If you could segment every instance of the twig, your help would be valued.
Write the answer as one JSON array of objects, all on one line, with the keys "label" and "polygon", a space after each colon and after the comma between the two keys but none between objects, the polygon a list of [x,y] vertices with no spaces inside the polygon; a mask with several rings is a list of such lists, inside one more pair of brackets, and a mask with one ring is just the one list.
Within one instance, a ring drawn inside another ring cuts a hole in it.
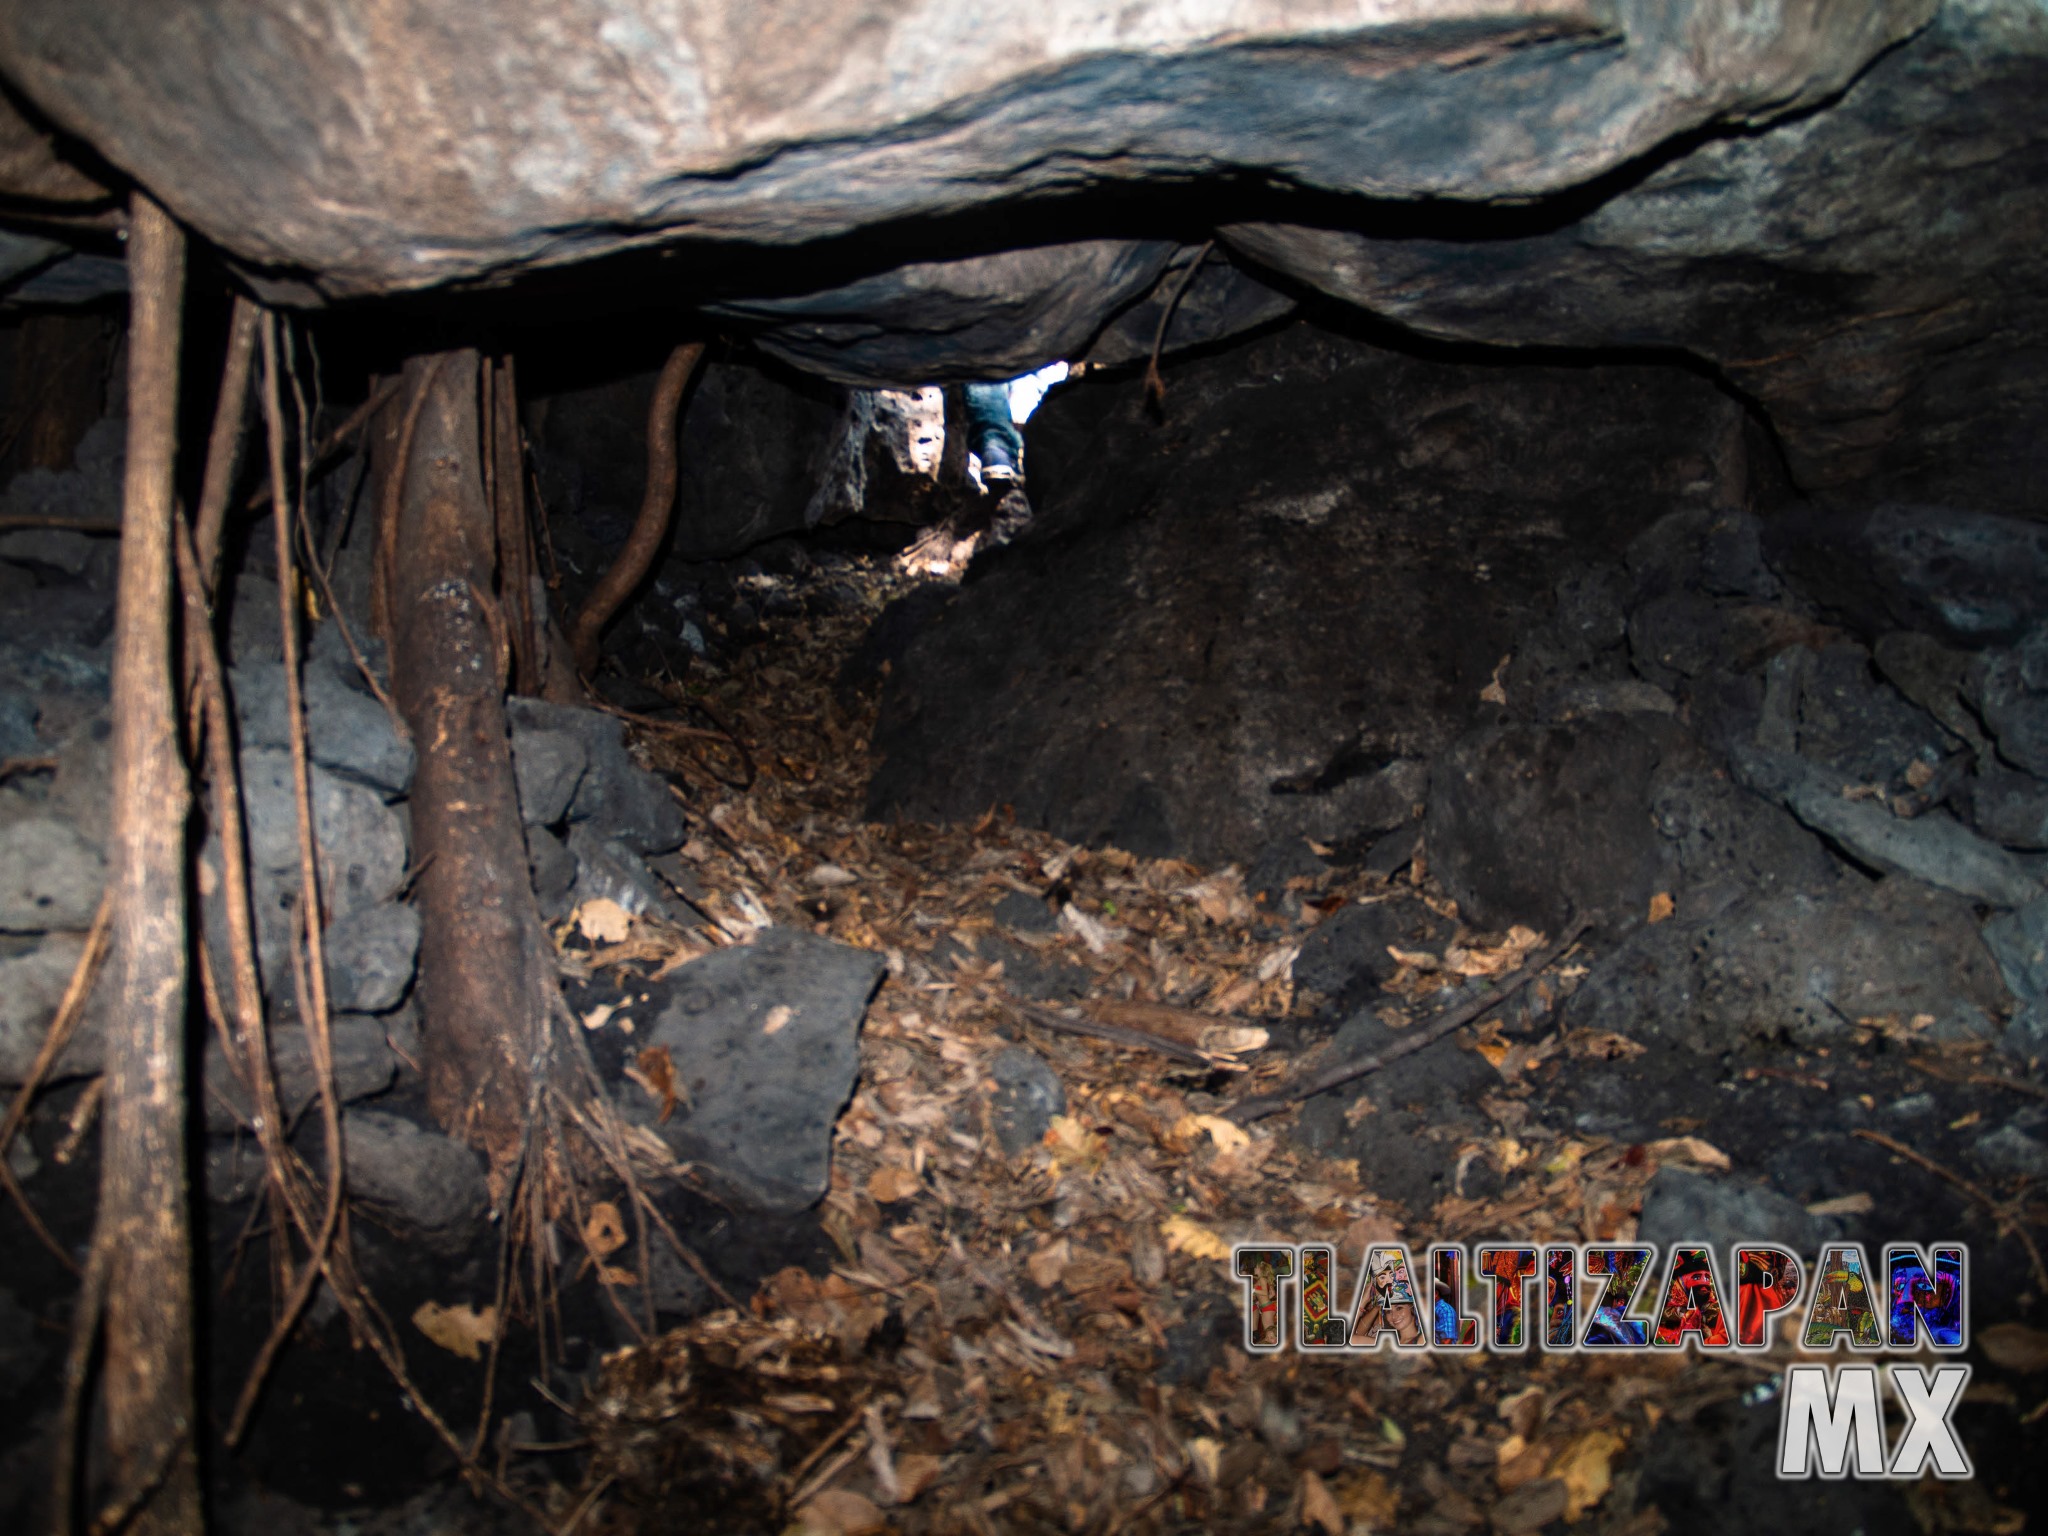
[{"label": "twig", "polygon": [[[420,417],[447,354],[436,354],[427,365],[403,419],[390,472],[386,481],[372,557],[372,623],[389,646],[393,640],[389,590],[396,558],[402,490]],[[403,379],[394,379],[377,393],[386,398],[399,387]]]},{"label": "twig", "polygon": [[828,1487],[867,1449],[867,1433],[862,1431],[806,1483],[789,1497],[787,1507],[797,1509]]},{"label": "twig", "polygon": [[[379,386],[312,450],[308,460],[311,471],[319,469],[379,410],[397,394],[402,381],[395,377]],[[269,504],[276,495],[275,486],[266,484],[254,490],[245,503],[245,509],[254,512]]]},{"label": "twig", "polygon": [[82,1014],[106,951],[111,914],[111,895],[103,893],[80,957],[36,1057],[0,1125],[0,1161],[4,1157],[48,1071],[54,1066]]},{"label": "twig", "polygon": [[555,1536],[571,1536],[597,1502],[616,1480],[616,1475],[608,1473],[597,1483],[572,1512],[569,1518],[560,1528]]},{"label": "twig", "polygon": [[1070,1017],[1041,1006],[1002,996],[1000,1002],[1018,1016],[1030,1022],[1055,1031],[1097,1039],[1129,1048],[1153,1051],[1196,1066],[1215,1067],[1221,1064],[1194,1048],[1158,1035],[1121,1026],[1103,1024],[1089,1019]]},{"label": "twig", "polygon": [[411,738],[410,728],[391,696],[370,667],[334,594],[329,572],[320,562],[312,546],[311,533],[301,518],[298,523],[307,566],[318,585],[330,619],[334,623],[359,674],[373,695],[383,707],[399,740],[409,742]]},{"label": "twig", "polygon": [[220,840],[235,1027],[242,1076],[249,1087],[254,1126],[266,1160],[266,1196],[277,1238],[272,1248],[274,1276],[281,1292],[292,1285],[287,1227],[296,1227],[310,1244],[314,1230],[311,1212],[291,1181],[292,1160],[286,1145],[287,1128],[270,1059],[262,993],[257,968],[253,905],[238,764],[233,747],[225,674],[205,606],[205,595],[189,530],[180,517],[175,525],[177,574],[187,611],[184,631],[191,658],[187,671],[201,706],[215,830]]},{"label": "twig", "polygon": [[734,729],[728,725],[706,704],[699,700],[686,698],[672,701],[674,708],[695,710],[711,721],[714,729],[708,731],[672,721],[663,721],[598,700],[593,700],[590,706],[652,733],[675,739],[698,739],[724,742],[737,754],[743,767],[743,777],[737,780],[729,779],[714,770],[705,770],[718,782],[727,788],[744,793],[752,789],[758,773],[752,754]]},{"label": "twig", "polygon": [[871,1394],[863,1396],[846,1418],[814,1447],[782,1480],[792,1486],[800,1485],[806,1474],[836,1446],[860,1425]]},{"label": "twig", "polygon": [[2038,1286],[2048,1292],[2048,1265],[2044,1265],[2043,1255],[2023,1222],[2007,1204],[1995,1200],[1981,1189],[1956,1173],[1888,1135],[1858,1127],[1851,1134],[1881,1147],[1942,1178],[1985,1207],[1992,1217],[2001,1236],[2010,1234],[2018,1238],[2029,1254]]},{"label": "twig", "polygon": [[88,533],[119,534],[123,528],[119,519],[99,518],[72,514],[42,513],[0,515],[0,531],[46,528],[56,528]]},{"label": "twig", "polygon": [[1913,1068],[1937,1080],[1953,1084],[2002,1088],[2031,1097],[2048,1099],[2048,1089],[2038,1084],[1993,1073],[1969,1073],[1959,1077],[1943,1071],[1934,1063],[1922,1058],[1911,1058],[1908,1063]]},{"label": "twig", "polygon": [[513,1210],[522,1184],[533,1176],[532,1152],[539,1110],[541,1076],[537,1071],[527,1109],[525,1129],[519,1160],[513,1174],[513,1182],[499,1216],[501,1231],[493,1330],[489,1348],[477,1428],[471,1444],[471,1456],[480,1458],[486,1440],[502,1343],[507,1328],[509,1283],[513,1256],[512,1248]]},{"label": "twig", "polygon": [[54,1066],[80,1019],[105,953],[112,912],[110,892],[102,895],[86,944],[31,1068],[0,1124],[0,1184],[19,1207],[32,1232],[71,1274],[81,1273],[77,1264],[44,1224],[4,1157],[48,1071]]},{"label": "twig", "polygon": [[34,1235],[66,1269],[75,1275],[79,1273],[79,1267],[47,1227],[19,1183],[11,1167],[4,1160],[0,1160],[0,1186],[16,1204]]},{"label": "twig", "polygon": [[1572,949],[1590,926],[1589,920],[1579,919],[1565,936],[1483,995],[1444,1011],[1424,1027],[1407,1034],[1381,1051],[1354,1058],[1273,1093],[1242,1100],[1225,1114],[1227,1119],[1241,1125],[1272,1115],[1295,1103],[1383,1069],[1392,1062],[1419,1051],[1499,1007],[1520,988]]},{"label": "twig", "polygon": [[1156,330],[1144,378],[1145,396],[1163,411],[1166,389],[1159,365],[1168,328],[1179,303],[1213,248],[1216,241],[1212,238],[1205,242],[1178,281],[1161,314]]},{"label": "twig", "polygon": [[1103,1530],[1102,1536],[1114,1536],[1140,1521],[1184,1484],[1187,1473],[1184,1467],[1181,1472],[1141,1502],[1117,1514]]}]

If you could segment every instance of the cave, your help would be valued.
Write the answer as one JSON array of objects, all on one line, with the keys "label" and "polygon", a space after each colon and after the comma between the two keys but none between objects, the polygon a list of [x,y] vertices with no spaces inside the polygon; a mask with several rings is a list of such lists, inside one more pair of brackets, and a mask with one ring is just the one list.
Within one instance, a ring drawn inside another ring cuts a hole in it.
[{"label": "cave", "polygon": [[[70,1532],[1432,1533],[2021,1532],[2047,1503],[2048,1265],[2048,17],[2033,0],[1471,0],[1054,7],[523,0],[498,5],[69,0],[0,11],[0,1526]],[[1850,1420],[1850,1382],[1880,1362],[1887,1386]]]}]

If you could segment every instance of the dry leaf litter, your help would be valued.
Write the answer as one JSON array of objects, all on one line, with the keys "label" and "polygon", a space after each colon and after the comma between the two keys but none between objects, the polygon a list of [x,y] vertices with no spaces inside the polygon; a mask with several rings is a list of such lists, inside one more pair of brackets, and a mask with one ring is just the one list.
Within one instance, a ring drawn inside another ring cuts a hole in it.
[{"label": "dry leaf litter", "polygon": [[[1655,1428],[1749,1393],[1796,1356],[1790,1341],[1750,1358],[1251,1354],[1239,1347],[1243,1290],[1228,1268],[1234,1242],[1328,1240],[1338,1250],[1340,1302],[1368,1243],[1484,1240],[1612,1241],[1631,1237],[1644,1187],[1662,1163],[1725,1169],[1725,1153],[1690,1135],[1635,1146],[1545,1132],[1527,1112],[1529,1069],[1559,1053],[1612,1056],[1642,1049],[1623,1037],[1558,1034],[1548,1008],[1581,970],[1568,964],[1535,984],[1533,1009],[1487,1018],[1439,1048],[1477,1050],[1499,1075],[1491,1140],[1444,1148],[1461,1173],[1482,1159],[1499,1173],[1498,1194],[1408,1212],[1376,1198],[1369,1168],[1310,1154],[1289,1139],[1286,1117],[1241,1128],[1223,1116],[1233,1098],[1325,1064],[1322,1054],[1266,1051],[1270,1025],[1310,1011],[1290,973],[1303,936],[1329,913],[1388,892],[1367,874],[1294,881],[1296,918],[1254,905],[1239,873],[1070,845],[1019,826],[998,806],[970,826],[874,825],[863,820],[871,707],[836,690],[840,668],[882,606],[914,582],[904,567],[880,559],[859,567],[862,603],[663,688],[680,703],[705,704],[753,760],[710,731],[644,723],[635,744],[647,762],[685,785],[696,905],[712,926],[685,933],[590,902],[559,936],[568,972],[659,977],[771,923],[800,926],[887,957],[888,977],[865,1017],[859,1086],[837,1126],[831,1187],[817,1214],[838,1258],[824,1275],[786,1268],[740,1302],[605,1358],[577,1415],[591,1447],[581,1489],[547,1484],[546,1496],[588,1530],[726,1529],[818,1533],[1246,1531],[1524,1533],[1561,1519],[1584,1531],[1651,1536],[1665,1521],[1638,1493],[1632,1454]],[[1008,990],[1002,960],[980,958],[993,903],[1009,891],[1048,901],[1058,920],[1041,947],[1088,975],[1079,1019],[1148,1033],[1187,1048],[1177,1057],[1068,1033]],[[1460,931],[1442,955],[1395,950],[1393,1026],[1425,1017],[1446,987],[1514,971],[1546,936]],[[991,1126],[991,1057],[1021,1040],[1051,1063],[1068,1101],[1035,1148],[1006,1158]],[[599,1203],[584,1226],[586,1283],[632,1282],[619,1209]],[[1927,1529],[2016,1530],[2015,1512],[1938,1488],[1916,1495]],[[437,1342],[466,1353],[489,1339],[494,1317],[437,1312],[416,1321]],[[665,1114],[674,1106],[681,1066],[644,1053],[627,1073]],[[1185,1340],[1221,1339],[1198,1380],[1170,1368]],[[1418,868],[1400,877],[1444,918],[1457,910]],[[2041,1337],[2021,1328],[2005,1349],[2039,1362]],[[608,1006],[583,1018],[589,1030],[622,1027]]]}]

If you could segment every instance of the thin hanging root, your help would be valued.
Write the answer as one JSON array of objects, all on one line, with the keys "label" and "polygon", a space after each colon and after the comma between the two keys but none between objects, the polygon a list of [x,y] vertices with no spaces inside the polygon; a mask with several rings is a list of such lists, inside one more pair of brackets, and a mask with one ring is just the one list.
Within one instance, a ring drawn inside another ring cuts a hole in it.
[{"label": "thin hanging root", "polygon": [[[678,1255],[725,1305],[744,1311],[744,1307],[729,1293],[691,1249],[682,1242],[667,1219],[646,1195],[632,1171],[628,1154],[618,1145],[608,1127],[602,1128],[558,1091],[556,1096],[561,1108],[574,1120],[610,1170],[626,1188],[636,1211],[644,1211]],[[651,1274],[645,1278],[651,1291]]]},{"label": "thin hanging root", "polygon": [[103,894],[83,950],[33,1064],[0,1123],[0,1183],[17,1203],[33,1232],[74,1275],[80,1273],[78,1266],[48,1230],[15,1179],[4,1157],[42,1083],[74,1033],[104,958],[111,915],[111,896]]},{"label": "thin hanging root", "polygon": [[1215,242],[1213,238],[1205,242],[1177,283],[1160,316],[1144,376],[1145,397],[1157,408],[1163,410],[1166,388],[1159,366],[1164,344],[1172,318],[1187,290],[1214,247]]},{"label": "thin hanging root", "polygon": [[261,334],[265,381],[264,404],[271,475],[284,668],[300,859],[300,913],[304,952],[293,946],[294,971],[303,1022],[307,1028],[321,1105],[326,1157],[326,1198],[309,1259],[259,1352],[230,1422],[229,1444],[237,1443],[277,1354],[293,1331],[318,1282],[340,1222],[344,1190],[343,1152],[338,1100],[334,1084],[324,945],[298,642],[293,551],[297,505],[286,482],[284,424],[280,388],[276,316],[270,316]]},{"label": "thin hanging root", "polygon": [[194,539],[206,591],[212,592],[217,584],[221,539],[238,461],[260,313],[257,303],[239,294],[234,300],[221,383],[210,437],[202,487],[194,520]]},{"label": "thin hanging root", "polygon": [[81,1282],[65,1364],[59,1426],[52,1467],[52,1530],[66,1534],[74,1529],[73,1512],[77,1478],[76,1457],[90,1363],[99,1332],[104,1307],[107,1265],[104,1245],[97,1231]]},{"label": "thin hanging root", "polygon": [[203,736],[212,791],[213,818],[223,851],[223,884],[234,1007],[234,1025],[240,1074],[249,1087],[256,1132],[266,1160],[266,1195],[276,1239],[272,1248],[279,1291],[289,1291],[292,1282],[287,1228],[295,1226],[309,1243],[313,1232],[309,1200],[295,1200],[282,1110],[270,1057],[256,957],[253,910],[238,765],[233,749],[226,685],[189,531],[180,519],[175,530],[178,577],[186,605],[186,632],[194,660],[189,672],[205,726]]},{"label": "thin hanging root", "polygon": [[541,1106],[540,1085],[545,1078],[537,1070],[528,1104],[525,1137],[503,1212],[500,1216],[501,1234],[496,1292],[494,1300],[494,1324],[486,1364],[485,1378],[477,1427],[470,1448],[471,1458],[481,1457],[491,1416],[497,1370],[507,1323],[509,1282],[514,1262],[514,1213],[521,1192],[536,1175],[534,1153],[537,1123]]},{"label": "thin hanging root", "polygon": [[384,709],[399,740],[410,741],[410,729],[389,693],[371,668],[334,594],[329,571],[319,559],[304,519],[300,518],[298,523],[305,564],[317,584],[329,621],[334,623],[363,682]]},{"label": "thin hanging root", "polygon": [[577,670],[587,679],[595,674],[600,657],[599,642],[603,629],[645,576],[666,535],[673,509],[677,480],[677,417],[683,395],[704,353],[704,344],[692,341],[675,347],[661,371],[648,415],[648,468],[642,504],[628,540],[572,622],[569,639]]}]

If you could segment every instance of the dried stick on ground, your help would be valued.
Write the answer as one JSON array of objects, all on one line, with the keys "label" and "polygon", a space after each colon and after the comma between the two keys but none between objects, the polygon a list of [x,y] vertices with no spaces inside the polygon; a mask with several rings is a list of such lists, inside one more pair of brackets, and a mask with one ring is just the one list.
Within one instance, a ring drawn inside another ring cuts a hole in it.
[{"label": "dried stick on ground", "polygon": [[672,351],[659,376],[648,418],[648,470],[642,505],[628,540],[574,619],[569,639],[577,668],[586,677],[594,676],[599,660],[599,641],[604,627],[645,576],[667,533],[677,485],[677,419],[682,397],[704,351],[703,343],[685,343]]},{"label": "dried stick on ground", "polygon": [[[95,1245],[106,1265],[104,1400],[113,1483],[122,1491],[142,1487],[163,1468],[159,1487],[138,1513],[134,1528],[145,1533],[200,1530],[199,1490],[191,1434],[195,1410],[190,1236],[187,1221],[186,1071],[187,915],[183,838],[190,792],[179,750],[172,663],[171,544],[184,238],[170,217],[144,194],[135,194],[128,256],[131,285],[129,415],[113,670],[113,797],[110,844],[113,949],[101,1187]],[[90,1330],[94,1320],[81,1314],[75,1326]],[[165,1467],[165,1448],[183,1442]]]},{"label": "dried stick on ground", "polygon": [[1504,977],[1483,995],[1450,1008],[1424,1026],[1416,1027],[1381,1051],[1343,1063],[1273,1093],[1242,1100],[1228,1111],[1226,1118],[1243,1125],[1278,1112],[1299,1101],[1383,1069],[1392,1062],[1420,1050],[1501,1006],[1511,995],[1572,948],[1591,924],[1582,918],[1559,941],[1531,958],[1522,968]]},{"label": "dried stick on ground", "polygon": [[1128,1048],[1152,1051],[1197,1066],[1215,1065],[1211,1057],[1188,1045],[1145,1031],[1107,1024],[1092,1019],[1066,1016],[1048,1008],[1003,997],[1000,1002],[1018,1017],[1050,1030],[1096,1039]]},{"label": "dried stick on ground", "polygon": [[533,897],[504,714],[504,628],[491,595],[496,527],[482,490],[477,353],[463,351],[407,363],[408,420],[416,425],[416,439],[398,467],[404,481],[384,501],[395,522],[378,534],[393,556],[387,566],[394,692],[420,754],[411,799],[423,934],[420,986],[424,1008],[423,1062],[431,1108],[444,1127],[490,1157],[494,1200],[503,1202],[522,1147],[536,1047],[545,1024],[540,987],[554,978],[535,974],[539,916]]},{"label": "dried stick on ground", "polygon": [[222,533],[238,464],[253,359],[261,310],[253,300],[239,294],[234,301],[220,388],[210,436],[202,486],[194,518],[193,538],[206,591],[210,594],[217,584]]}]

